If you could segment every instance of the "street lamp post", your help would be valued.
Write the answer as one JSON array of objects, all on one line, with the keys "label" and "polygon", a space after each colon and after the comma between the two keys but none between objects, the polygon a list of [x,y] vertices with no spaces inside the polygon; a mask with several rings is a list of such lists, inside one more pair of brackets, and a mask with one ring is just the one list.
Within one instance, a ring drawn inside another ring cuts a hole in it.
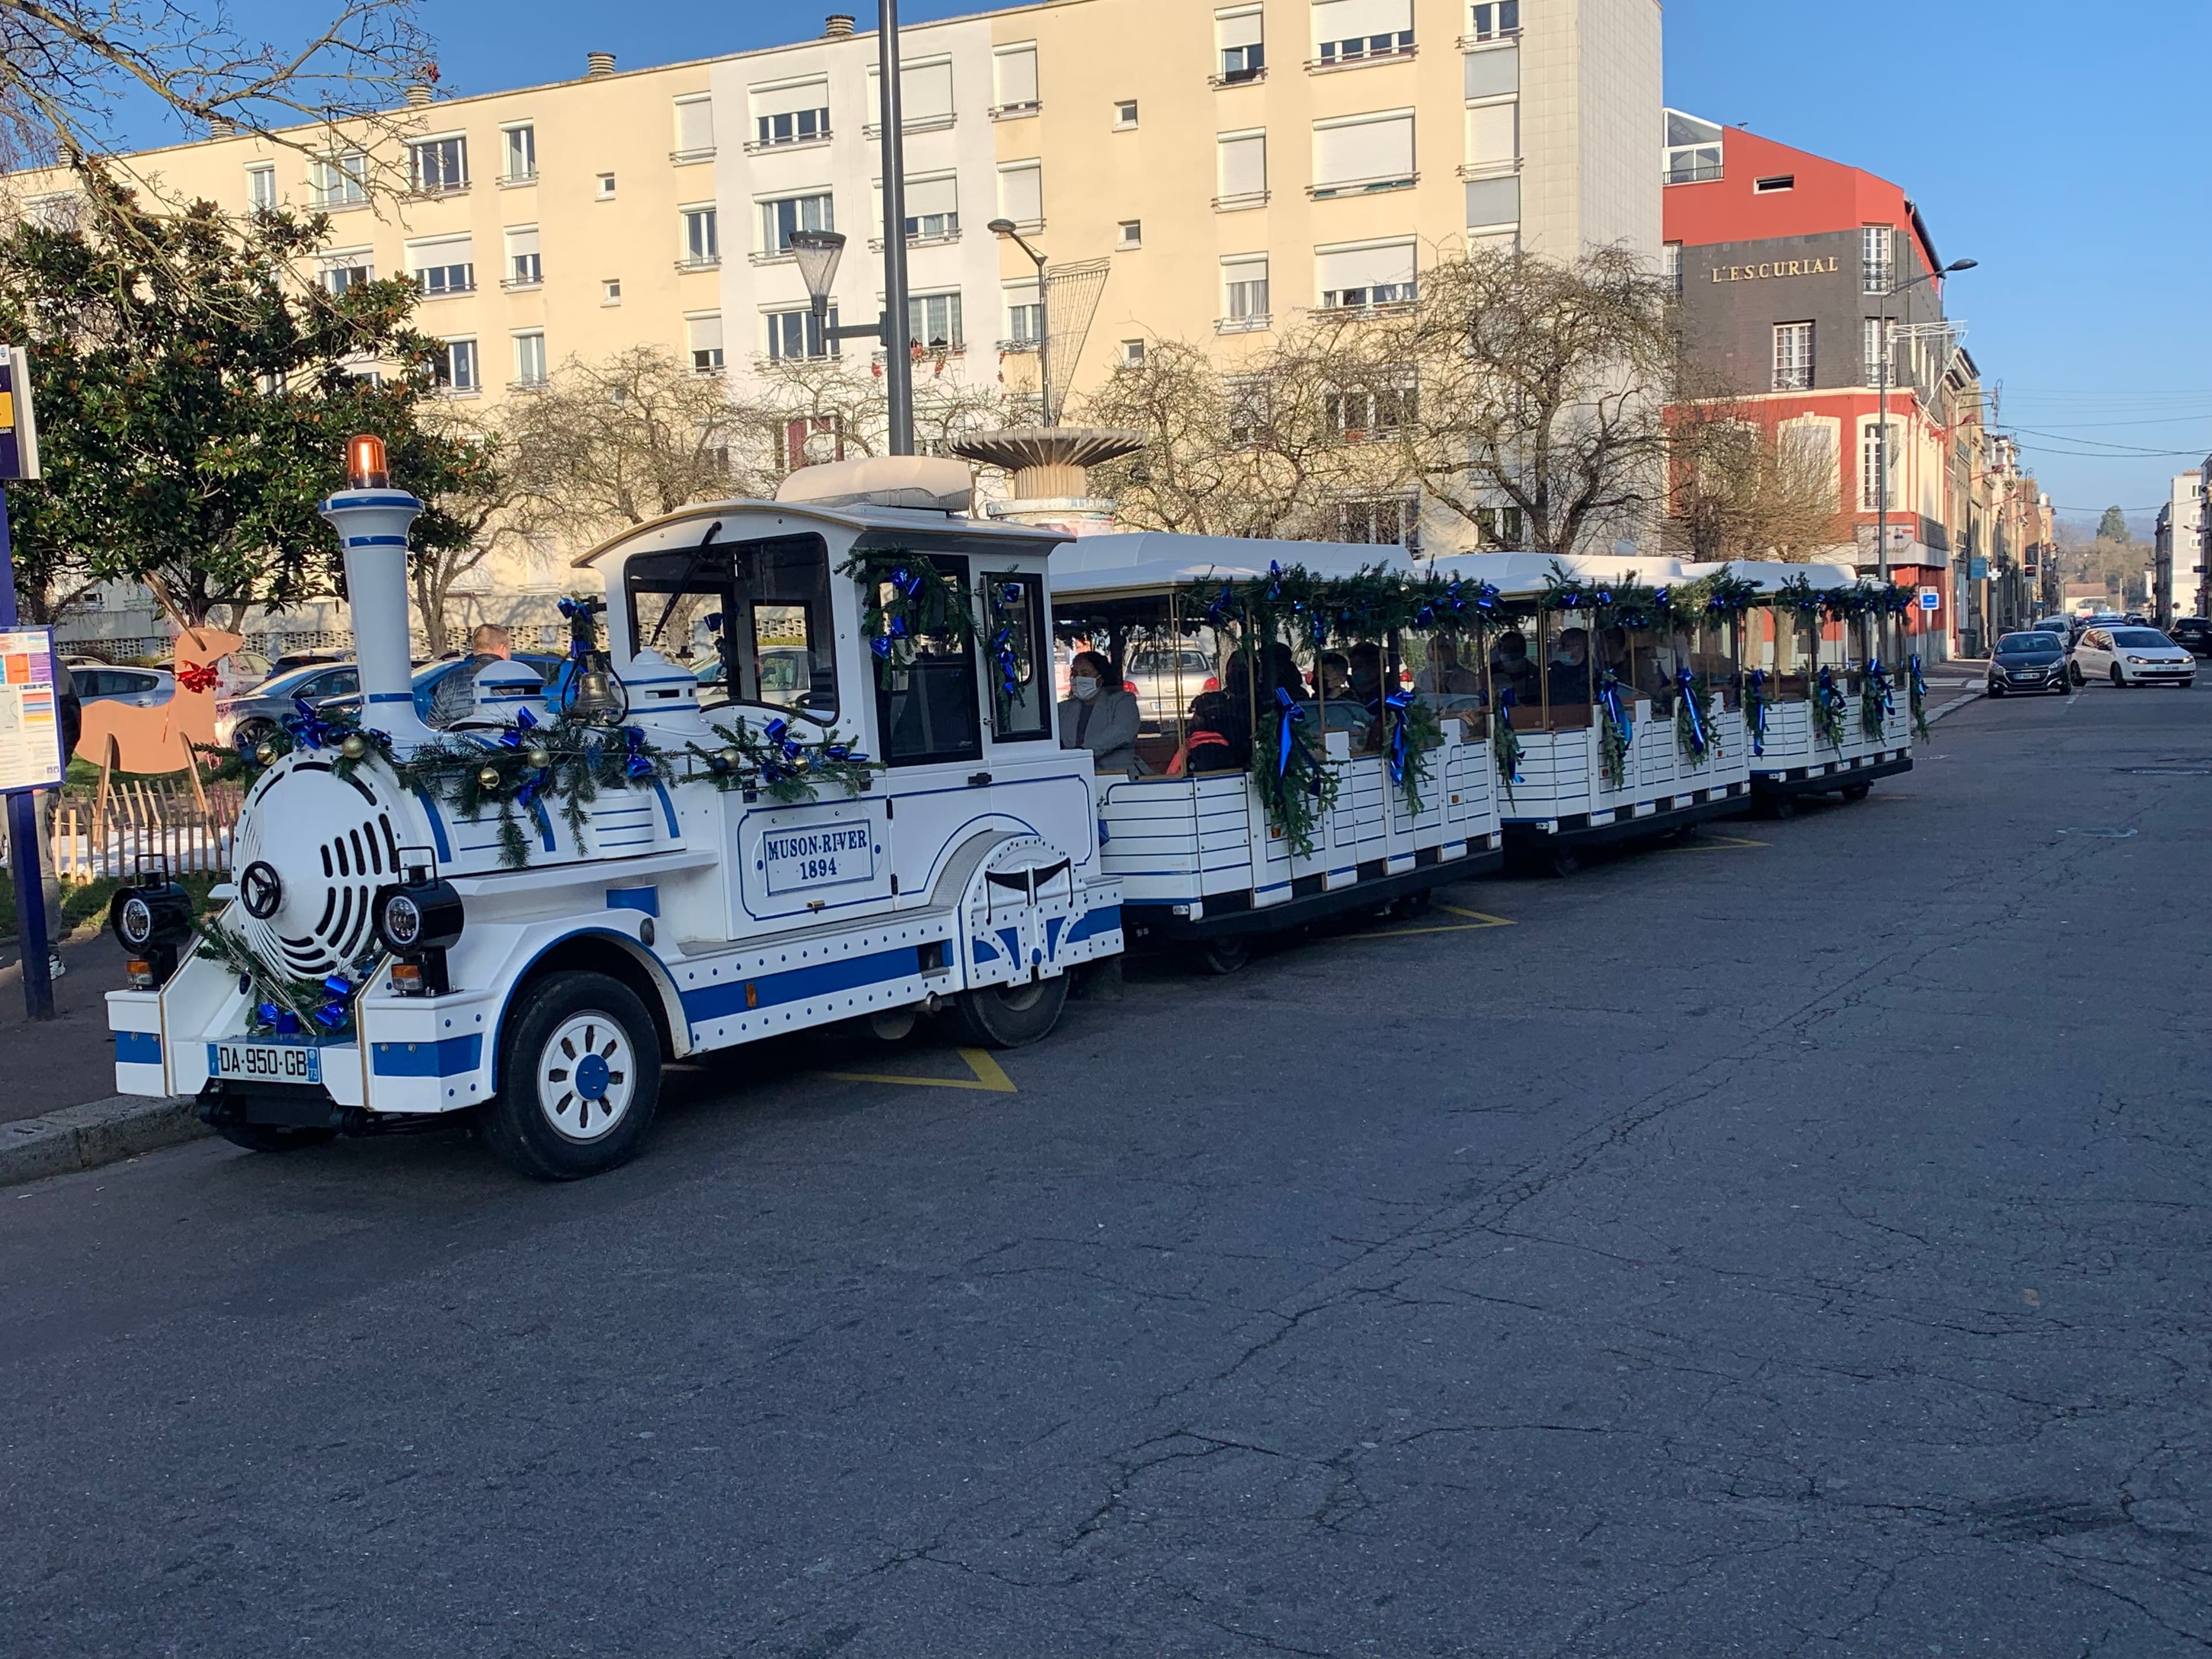
[{"label": "street lamp post", "polygon": [[1011,220],[1001,218],[990,221],[986,228],[994,234],[1012,240],[1032,262],[1036,269],[1038,286],[1038,347],[1042,425],[1049,428],[1058,424],[1052,398],[1049,308],[1046,257],[1025,240]]},{"label": "street lamp post", "polygon": [[1889,586],[1891,577],[1887,530],[1890,489],[1890,444],[1887,417],[1890,371],[1893,347],[1890,334],[1889,303],[1914,288],[1945,275],[1977,269],[1977,260],[1965,258],[1938,270],[1929,270],[1907,283],[1884,290],[1880,312],[1881,352],[1878,374],[1877,477],[1877,566],[1879,580],[1884,587]]},{"label": "street lamp post", "polygon": [[834,280],[848,242],[843,233],[805,229],[793,233],[789,242],[810,297],[811,308],[825,341],[866,338],[878,341],[884,347],[890,454],[915,454],[913,378],[903,184],[902,100],[897,0],[879,0],[879,116],[883,161],[884,305],[876,324],[830,326],[827,319]]}]

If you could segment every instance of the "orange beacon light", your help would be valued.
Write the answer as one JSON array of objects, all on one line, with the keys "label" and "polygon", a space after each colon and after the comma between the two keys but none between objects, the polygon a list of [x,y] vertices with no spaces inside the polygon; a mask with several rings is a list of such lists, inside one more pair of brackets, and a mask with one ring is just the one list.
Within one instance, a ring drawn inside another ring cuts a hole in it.
[{"label": "orange beacon light", "polygon": [[359,434],[349,439],[347,447],[347,480],[351,488],[364,489],[386,488],[388,484],[388,471],[386,446],[382,438],[371,434]]}]

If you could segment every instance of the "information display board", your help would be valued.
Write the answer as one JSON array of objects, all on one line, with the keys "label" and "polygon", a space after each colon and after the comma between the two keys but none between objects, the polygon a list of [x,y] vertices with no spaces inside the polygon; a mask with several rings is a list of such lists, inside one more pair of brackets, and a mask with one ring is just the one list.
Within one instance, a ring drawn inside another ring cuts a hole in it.
[{"label": "information display board", "polygon": [[52,630],[41,627],[0,630],[0,793],[60,787],[64,773]]}]

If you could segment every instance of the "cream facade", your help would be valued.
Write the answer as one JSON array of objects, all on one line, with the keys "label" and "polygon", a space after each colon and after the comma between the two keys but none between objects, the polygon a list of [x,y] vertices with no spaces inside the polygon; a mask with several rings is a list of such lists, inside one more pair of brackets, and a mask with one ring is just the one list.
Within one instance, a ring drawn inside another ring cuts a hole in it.
[{"label": "cream facade", "polygon": [[[1559,258],[1613,244],[1660,260],[1662,191],[1650,143],[1662,118],[1658,0],[1054,0],[908,28],[902,36],[912,321],[939,375],[1032,392],[1038,297],[1033,265],[986,225],[1010,218],[1057,264],[1103,258],[1111,264],[1081,361],[1055,367],[1077,395],[1158,337],[1211,341],[1228,359],[1304,311],[1409,298],[1424,268],[1471,241],[1510,243]],[[524,392],[562,364],[647,343],[740,383],[763,362],[835,353],[864,365],[869,344],[823,341],[785,241],[793,228],[836,228],[851,239],[834,294],[840,322],[872,322],[882,302],[876,39],[834,16],[817,40],[708,60],[620,73],[603,53],[574,82],[424,103],[376,158],[414,188],[356,201],[343,169],[253,137],[228,137],[137,154],[129,165],[165,191],[238,210],[275,202],[332,214],[322,281],[411,271],[424,286],[419,325],[447,343],[448,395],[487,404]],[[552,547],[480,573],[502,593],[557,592],[568,550]],[[34,197],[56,181],[19,175],[13,193]]]}]

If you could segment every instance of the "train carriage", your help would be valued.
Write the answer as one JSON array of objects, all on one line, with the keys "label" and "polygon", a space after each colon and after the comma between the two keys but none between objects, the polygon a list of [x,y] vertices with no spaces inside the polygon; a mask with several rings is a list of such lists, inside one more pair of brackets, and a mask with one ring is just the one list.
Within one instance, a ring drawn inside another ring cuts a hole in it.
[{"label": "train carriage", "polygon": [[[1206,964],[1224,972],[1242,963],[1250,939],[1349,910],[1419,902],[1433,887],[1495,869],[1503,848],[1487,699],[1478,678],[1457,670],[1455,647],[1437,618],[1401,614],[1419,574],[1397,550],[1144,533],[1081,538],[1056,563],[1054,629],[1065,651],[1097,650],[1139,699],[1141,724],[1133,766],[1099,780],[1103,870],[1121,886],[1131,929],[1194,945]],[[1285,599],[1271,617],[1265,595],[1285,580],[1303,599]],[[1233,740],[1214,747],[1193,738],[1227,721]],[[1397,599],[1397,613],[1363,615],[1358,607]]]},{"label": "train carriage", "polygon": [[626,532],[580,562],[592,595],[568,605],[577,621],[574,659],[552,692],[531,702],[506,664],[477,676],[476,720],[450,732],[422,726],[410,692],[404,547],[419,501],[382,487],[377,451],[362,450],[352,488],[324,506],[343,540],[365,703],[358,726],[301,710],[288,738],[256,752],[222,914],[196,921],[176,886],[151,879],[118,896],[113,926],[132,955],[132,988],[108,997],[123,1092],[197,1095],[204,1119],[241,1145],[271,1150],[478,1109],[493,1145],[534,1175],[588,1175],[629,1155],[651,1121],[661,1062],[858,1017],[894,1031],[924,1011],[948,1012],[973,1042],[1012,1047],[1051,1030],[1073,970],[1121,951],[1120,891],[1102,865],[1091,768],[1057,743],[1048,629],[1054,534],[969,520],[966,467],[923,460],[809,469],[786,489],[807,499],[699,505]]}]

